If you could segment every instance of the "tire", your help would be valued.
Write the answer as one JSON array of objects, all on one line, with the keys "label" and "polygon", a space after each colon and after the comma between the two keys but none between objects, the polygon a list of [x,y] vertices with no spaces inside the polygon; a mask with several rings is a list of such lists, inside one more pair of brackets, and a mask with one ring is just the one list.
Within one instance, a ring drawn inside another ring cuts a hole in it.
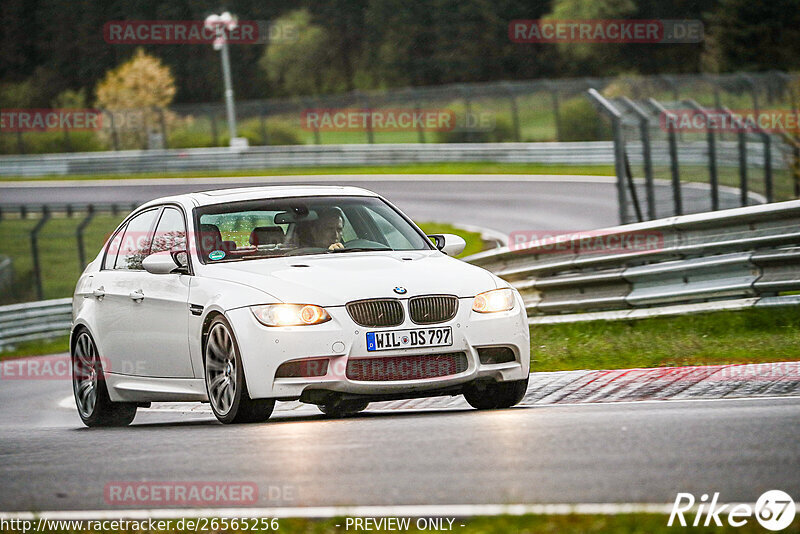
[{"label": "tire", "polygon": [[229,323],[224,317],[220,316],[214,319],[209,329],[204,349],[205,381],[210,404],[215,417],[223,424],[236,424],[264,422],[270,417],[275,405],[275,399],[250,399],[239,350]]},{"label": "tire", "polygon": [[92,337],[86,329],[81,329],[76,332],[75,342],[71,348],[72,379],[73,391],[79,415],[83,423],[88,427],[119,427],[129,425],[135,418],[137,407],[135,403],[112,402],[109,396],[102,367],[102,363],[95,343]]},{"label": "tire", "polygon": [[326,415],[333,418],[344,417],[356,414],[366,409],[369,403],[368,401],[352,400],[339,400],[320,405],[317,406],[321,412]]},{"label": "tire", "polygon": [[473,383],[465,388],[463,394],[468,403],[473,407],[480,410],[509,408],[519,403],[523,398],[527,390],[528,384],[528,377],[522,380],[506,382],[485,382]]}]

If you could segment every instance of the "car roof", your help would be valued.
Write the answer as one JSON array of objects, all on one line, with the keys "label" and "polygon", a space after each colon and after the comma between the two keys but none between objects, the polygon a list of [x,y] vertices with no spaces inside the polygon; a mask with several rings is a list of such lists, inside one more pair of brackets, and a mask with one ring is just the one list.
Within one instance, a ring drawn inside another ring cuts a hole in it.
[{"label": "car roof", "polygon": [[275,185],[211,190],[159,198],[146,203],[143,207],[171,202],[186,204],[196,207],[231,202],[272,198],[285,198],[301,196],[362,196],[379,197],[376,193],[362,188],[347,186],[299,185]]}]

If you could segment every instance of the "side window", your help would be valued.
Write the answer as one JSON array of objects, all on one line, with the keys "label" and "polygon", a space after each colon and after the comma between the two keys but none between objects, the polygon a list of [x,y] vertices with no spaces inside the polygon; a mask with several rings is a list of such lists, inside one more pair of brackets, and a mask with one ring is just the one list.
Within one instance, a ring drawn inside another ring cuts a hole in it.
[{"label": "side window", "polygon": [[106,254],[103,262],[102,269],[113,269],[114,267],[117,256],[125,229],[124,225],[110,240],[106,249]]},{"label": "side window", "polygon": [[122,238],[119,251],[114,267],[115,269],[132,270],[143,270],[142,261],[149,251],[152,236],[151,231],[159,209],[153,209],[142,213],[130,220]]},{"label": "side window", "polygon": [[169,207],[164,209],[155,231],[151,248],[150,253],[174,250],[181,250],[185,249],[186,243],[186,230],[182,213],[179,209]]}]

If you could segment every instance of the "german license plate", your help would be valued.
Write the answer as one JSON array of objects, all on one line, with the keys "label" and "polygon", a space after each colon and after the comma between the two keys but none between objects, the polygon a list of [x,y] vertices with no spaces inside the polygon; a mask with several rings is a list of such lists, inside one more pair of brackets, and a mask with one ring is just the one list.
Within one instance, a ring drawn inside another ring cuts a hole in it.
[{"label": "german license plate", "polygon": [[366,332],[367,348],[368,351],[394,350],[398,349],[447,346],[452,345],[452,334],[451,327],[438,327],[436,328],[420,328],[416,329],[373,332]]}]

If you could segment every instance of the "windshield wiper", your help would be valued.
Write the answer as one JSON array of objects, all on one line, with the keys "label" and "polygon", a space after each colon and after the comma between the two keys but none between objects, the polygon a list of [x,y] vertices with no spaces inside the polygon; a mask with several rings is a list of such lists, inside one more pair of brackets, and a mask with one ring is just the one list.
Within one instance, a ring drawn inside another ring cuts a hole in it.
[{"label": "windshield wiper", "polygon": [[330,253],[342,253],[353,252],[376,251],[389,251],[394,250],[389,247],[352,247],[354,248],[335,249],[327,251]]}]

